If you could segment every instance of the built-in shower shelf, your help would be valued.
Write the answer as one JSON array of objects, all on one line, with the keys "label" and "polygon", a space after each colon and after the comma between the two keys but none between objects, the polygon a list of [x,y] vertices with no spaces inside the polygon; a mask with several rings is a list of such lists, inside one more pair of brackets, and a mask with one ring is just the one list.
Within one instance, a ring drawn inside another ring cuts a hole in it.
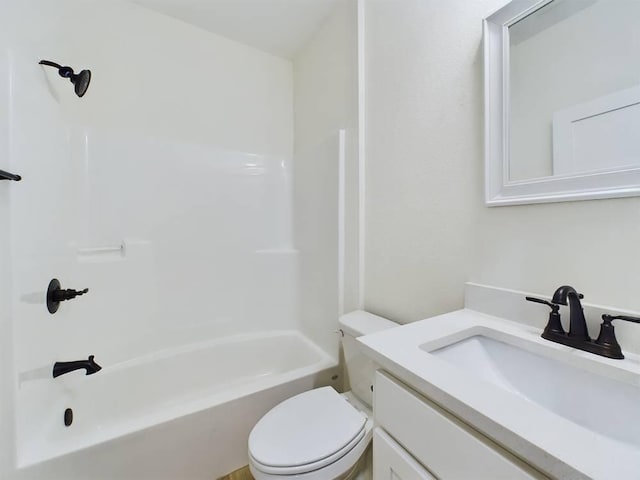
[{"label": "built-in shower shelf", "polygon": [[259,249],[254,251],[255,254],[274,255],[298,255],[298,249],[288,248],[273,248],[271,249]]},{"label": "built-in shower shelf", "polygon": [[79,262],[88,262],[101,261],[118,260],[125,257],[125,246],[124,242],[118,245],[91,247],[83,247],[77,249],[77,258]]},{"label": "built-in shower shelf", "polygon": [[91,246],[76,247],[76,256],[79,263],[94,263],[118,261],[124,260],[127,256],[135,255],[135,250],[141,248],[146,249],[152,244],[144,240],[130,240],[126,239],[119,243]]}]

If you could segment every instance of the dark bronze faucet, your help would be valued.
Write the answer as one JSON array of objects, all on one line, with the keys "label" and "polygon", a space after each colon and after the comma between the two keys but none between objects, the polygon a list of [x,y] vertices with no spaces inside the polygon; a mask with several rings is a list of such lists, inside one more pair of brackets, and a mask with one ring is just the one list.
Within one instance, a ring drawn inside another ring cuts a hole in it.
[{"label": "dark bronze faucet", "polygon": [[[541,336],[545,339],[595,354],[615,359],[623,359],[624,356],[615,336],[612,320],[618,319],[636,323],[640,323],[640,318],[629,316],[621,316],[602,315],[603,322],[600,329],[600,334],[595,341],[590,338],[582,306],[580,300],[584,297],[571,286],[563,285],[556,290],[550,302],[546,300],[533,297],[526,297],[526,300],[547,305],[551,310],[548,322]],[[570,309],[570,326],[568,334],[564,330],[560,321],[559,305],[567,305],[568,302]]]},{"label": "dark bronze faucet", "polygon": [[570,307],[570,326],[568,336],[583,341],[590,341],[586,321],[580,299],[585,297],[580,294],[571,286],[565,285],[558,288],[553,295],[551,302],[557,305],[567,305],[567,299]]},{"label": "dark bronze faucet", "polygon": [[101,370],[102,367],[94,361],[94,355],[90,355],[87,360],[74,361],[66,362],[55,362],[53,369],[53,376],[54,378],[79,369],[86,369],[86,375],[91,375]]}]

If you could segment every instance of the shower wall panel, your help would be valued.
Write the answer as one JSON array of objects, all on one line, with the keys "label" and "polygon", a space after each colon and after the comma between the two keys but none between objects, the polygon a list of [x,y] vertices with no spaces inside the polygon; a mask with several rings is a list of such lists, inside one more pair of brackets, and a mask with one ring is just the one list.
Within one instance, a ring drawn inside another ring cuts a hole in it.
[{"label": "shower wall panel", "polygon": [[340,210],[344,208],[340,201],[343,195],[340,191],[340,177],[343,173],[345,151],[344,132],[336,132],[306,151],[298,152],[295,159],[297,171],[295,188],[296,244],[300,252],[298,293],[300,305],[300,318],[303,331],[307,335],[326,351],[337,358],[339,345],[337,333],[343,270],[340,253],[343,248],[340,232]]},{"label": "shower wall panel", "polygon": [[[33,70],[28,73],[37,77],[39,88],[47,89],[58,104],[58,110],[68,121],[100,128],[118,129],[146,136],[168,138],[182,142],[214,145],[224,149],[290,157],[293,145],[293,79],[291,62],[230,40],[123,0],[4,0],[0,5],[0,25],[5,32],[7,46],[27,59]],[[91,69],[93,75],[88,91],[82,99],[76,97],[70,82],[59,77],[55,69],[36,65],[40,59],[51,60],[77,69]]]},{"label": "shower wall panel", "polygon": [[[298,327],[295,289],[298,257],[291,240],[292,74],[289,62],[122,1],[72,0],[11,0],[0,4],[0,167],[23,175],[22,183],[0,183],[0,314],[0,478],[13,478],[15,393],[26,382],[51,380],[52,363],[94,356],[105,367],[157,350],[223,335]],[[37,65],[41,58],[93,71],[92,82],[84,98],[75,97],[72,85],[53,70]],[[45,291],[54,276],[67,288],[90,288],[89,294],[62,304],[55,316],[46,312]]]},{"label": "shower wall panel", "polygon": [[[22,376],[56,360],[83,358],[94,353],[99,361],[111,364],[159,349],[208,338],[250,331],[296,328],[294,286],[297,255],[290,247],[289,216],[289,178],[287,162],[281,158],[223,150],[209,145],[186,144],[157,139],[132,137],[121,133],[70,126],[61,137],[68,142],[68,161],[43,168],[36,152],[28,153],[26,144],[15,155],[26,159],[21,166],[26,178],[43,177],[43,181],[23,184],[13,208],[18,220],[13,230],[16,241],[14,277],[23,298],[15,303],[15,317],[22,319],[16,330],[18,345],[37,344],[38,350],[21,349],[16,352]],[[40,292],[54,276],[67,288],[90,288],[89,294],[62,305],[53,318],[46,311]],[[29,199],[44,195],[55,199],[35,211]],[[46,241],[31,232],[48,233]]]},{"label": "shower wall panel", "polygon": [[[16,182],[2,181],[0,185],[0,478],[7,478],[13,462],[14,452],[14,385],[13,350],[11,312],[12,289],[11,268],[11,219],[10,196],[11,190],[17,186]],[[10,161],[10,87],[8,71],[8,54],[4,49],[0,49],[0,169],[12,171],[13,166]]]}]

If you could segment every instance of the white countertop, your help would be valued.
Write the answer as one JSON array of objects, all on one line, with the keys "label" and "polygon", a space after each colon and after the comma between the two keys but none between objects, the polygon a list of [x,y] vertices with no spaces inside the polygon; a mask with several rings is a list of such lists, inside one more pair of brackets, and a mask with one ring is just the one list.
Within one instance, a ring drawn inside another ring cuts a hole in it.
[{"label": "white countertop", "polygon": [[[428,352],[451,344],[474,335],[484,334],[497,340],[508,337],[511,344],[522,343],[543,353],[547,356],[588,371],[640,387],[640,356],[628,354],[626,360],[613,360],[540,339],[540,329],[480,313],[472,310],[464,309],[358,338],[366,353],[387,371],[526,461],[552,477],[567,479],[598,479],[607,480],[640,479],[640,447],[606,437],[562,417],[539,405],[488,382],[480,380]],[[605,405],[593,415],[604,415],[616,405]]]}]

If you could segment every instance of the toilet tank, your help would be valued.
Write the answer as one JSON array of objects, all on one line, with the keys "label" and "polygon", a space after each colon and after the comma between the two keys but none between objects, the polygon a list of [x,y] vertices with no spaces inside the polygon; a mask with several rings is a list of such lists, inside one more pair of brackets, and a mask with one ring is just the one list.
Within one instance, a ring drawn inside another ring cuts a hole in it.
[{"label": "toilet tank", "polygon": [[355,339],[360,336],[377,332],[398,326],[398,324],[389,320],[364,311],[354,311],[340,317],[339,322],[342,333],[342,341],[345,365],[346,388],[351,390],[354,395],[369,406],[372,406],[372,387],[375,370],[379,367],[361,351],[361,346]]}]

